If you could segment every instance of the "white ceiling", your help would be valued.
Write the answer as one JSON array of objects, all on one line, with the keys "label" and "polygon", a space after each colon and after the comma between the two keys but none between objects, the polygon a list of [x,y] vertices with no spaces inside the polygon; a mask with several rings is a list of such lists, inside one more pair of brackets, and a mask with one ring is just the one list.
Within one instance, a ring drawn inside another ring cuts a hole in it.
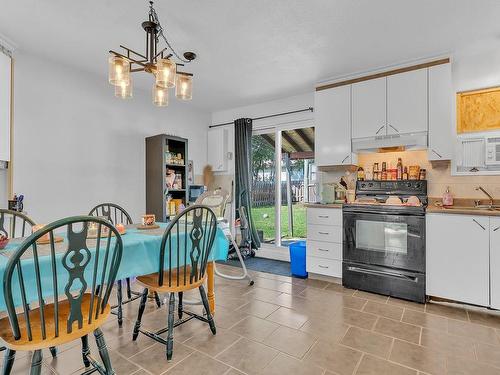
[{"label": "white ceiling", "polygon": [[[321,80],[420,58],[451,52],[484,39],[500,39],[500,1],[495,0],[211,0],[156,0],[156,7],[162,23],[175,47],[181,51],[192,50],[200,56],[189,68],[195,75],[193,104],[204,109],[215,110],[250,104],[311,91],[315,83]],[[143,50],[145,37],[140,24],[147,16],[147,1],[131,0],[0,0],[0,32],[16,43],[19,49],[46,56],[101,75],[104,80],[107,73],[107,51],[122,44],[139,51]],[[142,79],[135,84],[150,89],[147,80]]]}]

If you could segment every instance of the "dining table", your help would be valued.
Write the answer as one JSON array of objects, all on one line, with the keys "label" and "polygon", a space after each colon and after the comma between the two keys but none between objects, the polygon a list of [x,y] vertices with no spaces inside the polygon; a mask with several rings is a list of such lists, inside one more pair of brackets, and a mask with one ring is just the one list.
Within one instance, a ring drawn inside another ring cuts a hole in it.
[{"label": "dining table", "polygon": [[[157,223],[158,227],[150,229],[139,229],[139,225],[133,224],[125,226],[126,232],[121,236],[123,247],[121,262],[117,273],[116,280],[121,280],[158,272],[159,262],[159,254],[162,238],[168,223]],[[218,260],[226,261],[229,248],[229,243],[223,231],[218,227],[216,233],[212,250],[207,263],[207,294],[211,311],[215,314],[215,307],[214,262]],[[36,282],[33,264],[33,257],[27,252],[21,257],[21,263],[28,301],[33,301],[37,300]],[[52,285],[52,269],[50,253],[50,245],[37,245],[40,269],[42,278],[41,282],[51,291]],[[24,238],[13,238],[0,253],[0,280],[3,280],[7,264],[10,258],[23,243]],[[56,258],[61,258],[67,250],[65,233],[59,234],[64,240],[56,245]],[[62,267],[56,267],[58,279],[63,281],[68,279],[68,271]],[[3,288],[0,288],[0,311],[6,310]],[[97,240],[92,241],[88,239],[87,246],[92,254]],[[179,261],[181,266],[185,262],[181,259],[177,260],[174,256],[172,267],[176,266]],[[171,248],[172,253],[177,253],[177,249]],[[65,292],[61,289],[58,294],[60,295]],[[173,241],[175,247],[177,242]],[[64,286],[64,282],[59,283]]]}]

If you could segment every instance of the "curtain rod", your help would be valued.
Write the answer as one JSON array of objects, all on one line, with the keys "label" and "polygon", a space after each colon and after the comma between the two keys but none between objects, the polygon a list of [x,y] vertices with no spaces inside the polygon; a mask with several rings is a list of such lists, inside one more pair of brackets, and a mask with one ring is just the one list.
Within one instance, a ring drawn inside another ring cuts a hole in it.
[{"label": "curtain rod", "polygon": [[[274,114],[252,118],[252,120],[258,120],[275,117],[292,114],[310,111],[311,112],[315,111],[313,107],[309,107],[305,109],[304,109],[286,112],[285,112]],[[235,123],[233,122],[225,122],[227,123],[223,123],[214,125],[210,125],[209,128],[213,128],[222,126],[231,125]]]}]

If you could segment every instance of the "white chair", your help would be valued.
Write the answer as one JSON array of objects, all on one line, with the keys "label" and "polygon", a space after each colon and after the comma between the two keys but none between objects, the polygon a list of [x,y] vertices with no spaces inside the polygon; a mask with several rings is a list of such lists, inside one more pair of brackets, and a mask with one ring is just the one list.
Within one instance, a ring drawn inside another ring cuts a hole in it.
[{"label": "white chair", "polygon": [[222,229],[227,239],[230,241],[234,248],[242,267],[243,272],[242,275],[227,275],[218,270],[214,262],[214,270],[217,275],[223,278],[231,280],[239,280],[248,279],[251,286],[254,282],[249,274],[240,250],[233,237],[231,232],[230,221],[224,218],[226,207],[229,201],[229,193],[222,189],[217,189],[213,191],[207,191],[198,197],[195,202],[196,205],[202,205],[210,207],[214,212],[216,214],[219,227]]}]

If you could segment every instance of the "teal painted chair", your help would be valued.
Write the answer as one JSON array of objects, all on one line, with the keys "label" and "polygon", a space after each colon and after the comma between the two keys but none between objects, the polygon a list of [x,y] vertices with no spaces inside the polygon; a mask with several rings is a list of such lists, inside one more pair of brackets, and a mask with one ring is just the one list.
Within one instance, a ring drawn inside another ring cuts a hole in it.
[{"label": "teal painted chair", "polygon": [[[85,366],[94,368],[86,370],[86,374],[94,370],[102,374],[114,374],[109,355],[100,326],[107,320],[111,309],[108,302],[121,260],[123,247],[120,234],[107,220],[89,216],[76,216],[55,221],[29,236],[10,257],[5,270],[3,282],[3,289],[8,317],[0,319],[0,337],[7,349],[4,359],[2,374],[10,374],[14,363],[16,351],[33,351],[30,375],[38,375],[42,371],[42,349],[61,345],[80,339],[82,343],[82,355]],[[88,336],[94,334],[102,363],[98,362],[89,352]],[[90,222],[97,226],[93,238],[88,232]]]},{"label": "teal painted chair", "polygon": [[[129,225],[133,223],[131,217],[127,211],[119,205],[112,203],[101,203],[94,207],[89,214],[90,216],[105,217],[114,225],[120,224]],[[123,280],[117,280],[117,305],[112,306],[112,313],[118,316],[118,325],[122,327],[123,317],[123,311],[122,306],[141,297],[141,294],[132,290],[130,278],[126,278],[127,296],[127,300],[123,300],[122,284]],[[161,306],[161,302],[157,292],[154,295],[158,308]]]},{"label": "teal painted chair", "polygon": [[[137,277],[138,283],[143,285],[144,289],[139,307],[138,316],[133,332],[133,341],[137,339],[139,332],[166,346],[166,354],[167,360],[171,360],[173,353],[173,341],[174,327],[187,322],[195,318],[208,324],[213,334],[216,334],[216,326],[210,311],[209,305],[204,285],[207,275],[206,269],[213,246],[217,229],[217,217],[208,206],[196,205],[185,210],[170,222],[163,236],[159,251],[158,272]],[[161,293],[169,293],[168,316],[167,320],[168,326],[154,332],[148,331],[141,328],[141,322],[149,290]],[[200,316],[183,308],[183,293],[193,289],[199,289],[206,316]],[[174,322],[175,298],[175,293],[178,293],[178,320]],[[166,340],[160,335],[168,331]],[[188,316],[183,319],[184,313]]]}]

